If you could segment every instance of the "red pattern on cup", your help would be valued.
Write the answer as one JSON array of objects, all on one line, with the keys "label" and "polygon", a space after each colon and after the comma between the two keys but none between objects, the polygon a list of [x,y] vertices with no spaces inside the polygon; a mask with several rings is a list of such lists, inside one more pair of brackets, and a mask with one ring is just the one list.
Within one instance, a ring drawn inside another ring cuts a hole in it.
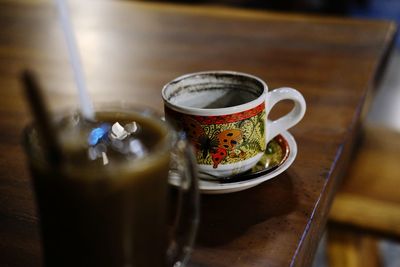
[{"label": "red pattern on cup", "polygon": [[251,109],[245,111],[232,114],[215,116],[193,116],[193,118],[203,125],[220,124],[232,123],[235,122],[247,119],[255,116],[261,112],[265,110],[265,103],[261,103],[261,104]]}]

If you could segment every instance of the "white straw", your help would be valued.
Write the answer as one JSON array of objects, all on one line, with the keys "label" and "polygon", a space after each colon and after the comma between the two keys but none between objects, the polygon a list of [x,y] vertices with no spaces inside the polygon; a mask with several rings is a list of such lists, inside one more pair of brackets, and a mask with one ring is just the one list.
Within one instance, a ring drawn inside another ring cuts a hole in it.
[{"label": "white straw", "polygon": [[61,26],[62,26],[68,49],[72,67],[76,83],[78,90],[81,109],[82,115],[87,119],[94,119],[94,113],[92,104],[90,99],[88,93],[84,76],[83,71],[76,40],[71,24],[69,12],[67,6],[63,0],[56,0],[57,5],[59,14],[61,21]]}]

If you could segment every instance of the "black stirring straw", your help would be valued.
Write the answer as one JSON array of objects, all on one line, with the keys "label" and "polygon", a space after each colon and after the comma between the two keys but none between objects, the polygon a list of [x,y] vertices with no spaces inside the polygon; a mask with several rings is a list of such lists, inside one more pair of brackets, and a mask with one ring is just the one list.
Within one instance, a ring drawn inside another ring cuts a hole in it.
[{"label": "black stirring straw", "polygon": [[36,126],[44,148],[48,160],[52,166],[58,166],[61,164],[62,156],[61,149],[52,123],[50,119],[44,99],[42,95],[42,91],[34,73],[30,70],[26,70],[22,72],[21,79],[23,83],[25,94],[31,110],[34,116]]}]

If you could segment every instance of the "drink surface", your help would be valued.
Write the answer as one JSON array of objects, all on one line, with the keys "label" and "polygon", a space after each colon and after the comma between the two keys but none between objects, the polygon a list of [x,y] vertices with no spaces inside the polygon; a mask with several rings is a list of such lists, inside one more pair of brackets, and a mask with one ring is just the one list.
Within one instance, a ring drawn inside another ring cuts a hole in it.
[{"label": "drink surface", "polygon": [[[49,165],[40,155],[42,152],[38,146],[29,153],[34,185],[39,211],[46,266],[155,266],[165,266],[165,256],[167,244],[166,214],[167,204],[167,177],[170,159],[169,150],[166,145],[169,141],[168,129],[154,119],[150,119],[134,113],[112,112],[103,112],[96,115],[97,123],[87,122],[76,116],[64,118],[57,124],[63,151],[63,163],[57,167]],[[116,121],[121,125],[128,134],[121,129],[113,131]],[[104,134],[93,134],[93,130],[105,128]],[[135,127],[128,128],[134,121]],[[31,144],[36,140],[29,140]]]}]

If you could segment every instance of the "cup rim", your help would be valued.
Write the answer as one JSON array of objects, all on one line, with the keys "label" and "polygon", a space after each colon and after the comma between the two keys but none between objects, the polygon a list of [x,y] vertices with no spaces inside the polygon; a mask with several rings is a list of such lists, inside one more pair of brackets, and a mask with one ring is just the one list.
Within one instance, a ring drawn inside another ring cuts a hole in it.
[{"label": "cup rim", "polygon": [[[242,72],[225,70],[211,70],[207,71],[204,71],[185,74],[178,77],[172,80],[163,86],[162,91],[162,97],[165,105],[175,111],[191,115],[210,116],[215,116],[231,114],[242,112],[253,108],[257,106],[266,101],[266,96],[268,91],[268,87],[266,83],[260,78],[256,76]],[[201,75],[209,75],[211,74],[221,74],[234,75],[248,78],[254,80],[262,85],[262,94],[255,99],[243,104],[229,107],[219,108],[201,108],[191,107],[180,105],[174,104],[169,101],[166,95],[166,90],[172,85],[189,78]]]}]

